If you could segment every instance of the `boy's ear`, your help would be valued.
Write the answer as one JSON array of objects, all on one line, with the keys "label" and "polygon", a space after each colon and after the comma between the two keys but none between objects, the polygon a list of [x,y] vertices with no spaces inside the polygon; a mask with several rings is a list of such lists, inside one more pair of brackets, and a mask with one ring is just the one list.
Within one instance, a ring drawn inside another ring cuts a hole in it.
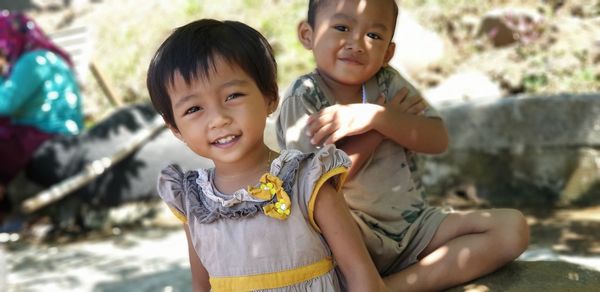
[{"label": "boy's ear", "polygon": [[396,46],[394,42],[391,42],[387,49],[385,53],[384,60],[384,66],[387,66],[389,62],[393,57],[395,52],[395,46]]},{"label": "boy's ear", "polygon": [[305,48],[309,50],[312,49],[313,37],[313,30],[309,23],[306,21],[301,21],[298,25],[297,30],[298,38],[304,47]]}]

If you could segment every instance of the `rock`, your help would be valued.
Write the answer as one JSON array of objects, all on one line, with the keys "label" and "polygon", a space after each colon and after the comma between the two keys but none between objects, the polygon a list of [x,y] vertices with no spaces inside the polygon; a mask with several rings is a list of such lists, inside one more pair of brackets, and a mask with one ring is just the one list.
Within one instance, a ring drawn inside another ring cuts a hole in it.
[{"label": "rock", "polygon": [[425,157],[423,182],[433,194],[442,194],[449,188],[467,182],[475,183],[478,195],[494,205],[532,205],[536,204],[563,205],[600,203],[600,97],[596,94],[581,95],[563,95],[532,97],[510,98],[490,103],[472,103],[440,110],[450,135],[450,147],[446,154]]},{"label": "rock", "polygon": [[575,291],[596,291],[600,285],[600,272],[591,270],[575,264],[565,262],[543,261],[515,261],[493,273],[460,286],[447,290],[449,292],[472,291],[540,291],[549,292],[558,291],[562,292]]},{"label": "rock", "polygon": [[485,74],[479,71],[471,70],[454,74],[450,76],[435,87],[424,92],[425,98],[430,102],[433,107],[438,108],[474,101],[493,101],[499,99],[503,96],[500,85],[493,81]]},{"label": "rock", "polygon": [[395,55],[390,62],[392,66],[414,78],[430,66],[440,61],[444,55],[444,42],[437,33],[427,29],[417,22],[406,10],[402,10],[399,14],[396,27],[394,38],[396,45]]},{"label": "rock", "polygon": [[496,9],[489,12],[485,15],[480,27],[478,35],[486,35],[495,47],[503,47],[517,42],[528,43],[533,41],[538,38],[542,30],[543,17],[537,12],[525,9],[508,8]]}]

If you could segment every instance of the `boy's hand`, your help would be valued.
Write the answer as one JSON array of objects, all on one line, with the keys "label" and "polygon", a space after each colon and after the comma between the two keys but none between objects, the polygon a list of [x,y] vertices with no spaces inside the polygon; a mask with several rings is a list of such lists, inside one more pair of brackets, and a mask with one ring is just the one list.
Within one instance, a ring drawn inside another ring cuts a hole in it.
[{"label": "boy's hand", "polygon": [[344,137],[360,134],[368,131],[372,129],[371,121],[378,112],[382,111],[383,107],[375,104],[356,104],[338,105],[340,104],[327,107],[326,108],[310,116],[308,120],[307,130],[307,134],[311,139],[312,145],[328,144],[332,144]]},{"label": "boy's hand", "polygon": [[396,94],[388,104],[398,104],[397,108],[400,112],[409,114],[418,115],[422,114],[427,107],[427,105],[422,97],[418,95],[408,96],[409,90],[405,87],[404,87],[396,93]]},{"label": "boy's hand", "polygon": [[336,105],[330,106],[310,116],[308,120],[307,131],[306,135],[310,136],[312,145],[333,144],[345,137],[356,135],[366,132],[373,129],[372,124],[373,117],[381,110],[383,106],[391,107],[401,113],[416,115],[422,114],[427,106],[423,98],[420,95],[408,96],[409,92],[408,88],[404,87],[386,104],[384,96],[380,96],[375,104],[358,104]]}]

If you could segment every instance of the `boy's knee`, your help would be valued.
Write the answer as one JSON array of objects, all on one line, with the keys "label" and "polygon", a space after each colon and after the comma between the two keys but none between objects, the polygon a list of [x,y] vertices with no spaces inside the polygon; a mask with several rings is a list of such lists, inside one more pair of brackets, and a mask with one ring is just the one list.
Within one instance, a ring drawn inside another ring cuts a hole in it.
[{"label": "boy's knee", "polygon": [[504,240],[503,241],[508,255],[514,258],[518,257],[521,253],[527,249],[529,242],[529,227],[526,218],[519,210],[513,209],[501,209],[500,223],[502,226]]}]

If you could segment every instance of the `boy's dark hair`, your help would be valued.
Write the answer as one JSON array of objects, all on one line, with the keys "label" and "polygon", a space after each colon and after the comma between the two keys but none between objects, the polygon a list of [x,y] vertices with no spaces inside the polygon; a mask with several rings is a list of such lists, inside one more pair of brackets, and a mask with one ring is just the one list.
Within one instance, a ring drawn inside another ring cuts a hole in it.
[{"label": "boy's dark hair", "polygon": [[[310,26],[314,28],[316,16],[319,9],[329,4],[331,4],[331,0],[309,0],[309,3],[307,17],[307,21]],[[392,29],[396,28],[395,27],[397,18],[399,11],[398,4],[397,6],[396,0],[389,0],[393,2],[394,14],[394,21]]]},{"label": "boy's dark hair", "polygon": [[261,93],[277,102],[278,96],[277,75],[277,67],[272,48],[267,41],[259,32],[243,23],[234,21],[219,21],[211,19],[201,19],[178,28],[164,41],[155,54],[150,63],[147,75],[147,85],[153,106],[162,116],[166,123],[177,129],[174,118],[171,101],[168,92],[169,87],[173,86],[176,71],[180,73],[189,86],[194,79],[208,79],[215,68],[215,59],[222,56],[226,61],[238,66],[254,80]]}]

